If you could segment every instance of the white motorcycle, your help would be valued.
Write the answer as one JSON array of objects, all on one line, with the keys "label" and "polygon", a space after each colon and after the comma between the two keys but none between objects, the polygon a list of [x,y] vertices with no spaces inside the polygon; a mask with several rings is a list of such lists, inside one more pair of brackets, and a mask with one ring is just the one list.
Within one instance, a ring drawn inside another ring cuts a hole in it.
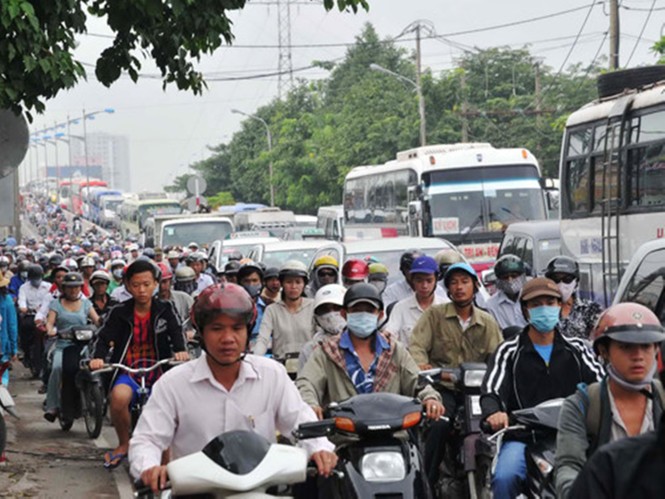
[{"label": "white motorcycle", "polygon": [[[165,490],[159,494],[160,499],[201,494],[218,499],[261,499],[277,497],[267,492],[270,487],[288,485],[306,481],[307,474],[307,454],[304,449],[281,444],[271,443],[262,436],[250,431],[232,431],[220,435],[211,441],[199,452],[175,460],[166,465],[169,481]],[[140,486],[134,496],[142,498],[154,497],[151,491],[145,486]]]},{"label": "white motorcycle", "polygon": [[[18,419],[20,418],[14,410],[15,404],[8,390],[4,385],[0,384],[0,456],[4,453],[7,441],[7,432],[6,423],[4,417],[5,413],[7,413]],[[0,379],[9,366],[9,362],[6,362],[0,365]]]}]

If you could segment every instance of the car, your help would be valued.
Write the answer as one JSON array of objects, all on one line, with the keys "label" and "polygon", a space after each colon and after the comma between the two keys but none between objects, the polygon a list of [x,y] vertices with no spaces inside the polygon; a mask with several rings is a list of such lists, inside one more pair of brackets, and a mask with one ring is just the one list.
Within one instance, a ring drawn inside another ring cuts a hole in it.
[{"label": "car", "polygon": [[272,243],[281,241],[279,238],[271,236],[267,231],[249,231],[247,232],[237,232],[230,234],[229,238],[216,240],[211,243],[209,251],[209,261],[214,265],[216,269],[222,269],[228,261],[228,256],[233,253],[240,252],[245,258],[253,247],[262,243]]},{"label": "car", "polygon": [[257,262],[262,262],[268,267],[280,267],[289,260],[299,260],[307,266],[312,262],[315,254],[320,247],[330,242],[323,239],[306,239],[304,240],[299,240],[268,242],[257,244],[248,252],[247,257]]},{"label": "car", "polygon": [[497,259],[507,254],[512,254],[518,256],[529,266],[531,276],[542,276],[549,261],[554,257],[562,254],[561,247],[560,225],[558,220],[543,220],[530,222],[518,222],[510,224],[506,229],[498,252]]},{"label": "car", "polygon": [[612,305],[623,302],[636,302],[646,306],[656,314],[665,326],[665,239],[657,239],[645,243],[640,246],[631,259],[622,276],[613,299]]}]

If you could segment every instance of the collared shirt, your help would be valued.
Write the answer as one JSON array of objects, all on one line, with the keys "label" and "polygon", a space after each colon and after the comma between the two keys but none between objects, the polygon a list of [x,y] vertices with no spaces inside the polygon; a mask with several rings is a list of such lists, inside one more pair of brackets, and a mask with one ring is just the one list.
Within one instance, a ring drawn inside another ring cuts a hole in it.
[{"label": "collared shirt", "polygon": [[257,355],[265,355],[272,339],[272,352],[275,357],[281,358],[287,354],[299,352],[304,344],[312,338],[315,327],[313,318],[314,300],[307,298],[302,298],[301,304],[297,311],[291,312],[283,301],[274,303],[266,307],[259,330],[259,334],[253,352]]},{"label": "collared shirt", "polygon": [[[272,442],[276,442],[276,430],[287,436],[302,423],[316,421],[315,413],[301,398],[295,386],[281,365],[270,359],[247,355],[241,363],[238,377],[229,391],[215,379],[207,363],[206,355],[202,354],[200,358],[169,370],[153,386],[152,393],[131,439],[129,454],[132,476],[137,477],[148,468],[160,465],[163,451],[170,447],[172,460],[200,451],[211,440],[222,433],[234,430],[254,431]],[[333,451],[334,447],[325,437],[300,442],[310,455],[314,452],[322,450]]]},{"label": "collared shirt", "polygon": [[124,285],[120,285],[111,293],[111,297],[120,303],[124,302],[132,298],[132,295],[129,293]]},{"label": "collared shirt", "polygon": [[214,284],[214,280],[213,279],[210,275],[202,272],[197,280],[197,293],[199,293],[208,287],[213,285]]},{"label": "collared shirt", "polygon": [[515,326],[522,328],[526,326],[527,322],[524,318],[519,300],[513,302],[503,291],[499,290],[486,301],[487,311],[491,313],[496,320],[502,330],[508,327]]},{"label": "collared shirt", "polygon": [[372,393],[374,388],[374,378],[376,370],[377,361],[384,350],[390,349],[390,346],[384,338],[379,334],[375,334],[374,353],[374,358],[368,370],[364,370],[349,335],[349,331],[345,330],[341,335],[339,345],[344,354],[345,358],[347,374],[354,385],[358,394],[367,393]]},{"label": "collared shirt", "polygon": [[[382,295],[382,299],[384,303],[384,307],[386,308],[394,302],[398,302],[413,295],[415,293],[404,277],[403,277],[387,287]],[[445,303],[450,301],[445,290],[439,282],[436,287],[435,295]]]},{"label": "collared shirt", "polygon": [[[414,292],[412,295],[396,303],[391,312],[389,320],[383,330],[392,334],[406,347],[408,347],[412,329],[420,318],[424,312],[417,300]],[[443,298],[435,294],[433,302],[430,306],[438,305],[446,302]]]},{"label": "collared shirt", "polygon": [[24,308],[38,311],[45,298],[45,297],[49,295],[50,285],[47,281],[42,281],[38,287],[35,287],[28,281],[19,288],[18,299],[18,304],[19,308]]},{"label": "collared shirt", "polygon": [[[625,424],[622,419],[611,390],[608,385],[607,393],[608,392],[612,418],[610,436],[609,442],[613,442],[619,440],[629,437],[628,431]],[[645,412],[639,434],[640,435],[654,430],[653,411],[653,403],[651,399],[647,398],[647,403],[645,408]]]}]

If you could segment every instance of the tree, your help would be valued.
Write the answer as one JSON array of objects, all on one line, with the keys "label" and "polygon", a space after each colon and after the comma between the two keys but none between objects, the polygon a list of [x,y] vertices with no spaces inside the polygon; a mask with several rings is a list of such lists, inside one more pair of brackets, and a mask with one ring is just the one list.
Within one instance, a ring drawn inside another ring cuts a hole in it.
[{"label": "tree", "polygon": [[651,50],[660,57],[658,63],[659,64],[665,64],[665,36],[664,36],[652,46]]},{"label": "tree", "polygon": [[[115,37],[111,45],[102,52],[96,62],[95,75],[102,84],[110,87],[125,70],[133,81],[137,81],[141,67],[140,57],[153,59],[161,73],[163,86],[174,84],[180,89],[200,94],[206,85],[203,76],[193,65],[204,54],[211,54],[224,42],[229,44],[233,41],[232,24],[227,12],[244,8],[246,0],[135,0],[122,2],[117,0],[1,0],[0,5],[0,53],[4,54],[0,61],[0,108],[9,108],[18,113],[24,111],[31,121],[31,109],[41,112],[45,109],[44,100],[54,97],[62,90],[73,87],[86,73],[82,64],[74,58],[75,36],[86,32],[86,16],[105,18]],[[341,10],[357,11],[359,7],[369,9],[367,0],[324,0],[324,6],[328,11],[336,5]]]},{"label": "tree", "polygon": [[172,184],[164,188],[165,192],[174,193],[183,192],[187,192],[187,183],[193,175],[188,173],[179,176],[175,178]]},{"label": "tree", "polygon": [[213,196],[207,198],[208,206],[212,209],[216,209],[220,206],[232,205],[236,203],[233,196],[229,191],[222,191],[224,192],[219,192]]}]

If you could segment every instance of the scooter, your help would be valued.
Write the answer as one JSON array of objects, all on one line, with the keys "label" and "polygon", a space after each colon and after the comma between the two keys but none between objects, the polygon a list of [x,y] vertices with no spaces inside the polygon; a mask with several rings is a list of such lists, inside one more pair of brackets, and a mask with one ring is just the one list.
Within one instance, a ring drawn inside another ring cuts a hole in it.
[{"label": "scooter", "polygon": [[62,431],[68,431],[72,427],[74,420],[83,416],[87,433],[90,438],[97,438],[101,432],[105,409],[102,383],[98,375],[92,373],[86,367],[91,358],[90,345],[95,335],[95,327],[91,325],[76,326],[57,332],[58,338],[72,341],[72,344],[64,349],[62,363],[62,379],[60,399],[61,407],[58,417]]},{"label": "scooter", "polygon": [[299,352],[294,352],[292,353],[288,353],[281,357],[273,357],[273,361],[274,360],[284,365],[288,375],[294,381],[297,377],[299,361]]},{"label": "scooter", "polygon": [[[259,434],[248,431],[231,431],[220,435],[211,441],[199,452],[174,460],[167,465],[167,472],[169,479],[168,487],[157,497],[164,498],[202,494],[206,497],[244,499],[255,499],[277,497],[267,493],[270,487],[281,485],[289,485],[305,481],[308,473],[306,450],[300,448],[282,444],[271,443]],[[149,489],[139,482],[134,497],[147,498],[155,497]]]},{"label": "scooter", "polygon": [[423,465],[422,458],[413,434],[424,418],[422,404],[416,399],[390,393],[373,393],[354,396],[343,402],[330,404],[326,410],[328,418],[321,421],[301,424],[293,436],[299,440],[333,435],[339,437],[336,452],[339,458],[337,470],[326,483],[327,496],[347,499],[354,498],[361,499],[378,497],[411,499],[429,499],[432,495]]},{"label": "scooter", "polygon": [[[556,499],[556,493],[553,474],[556,449],[556,439],[559,415],[564,399],[560,398],[543,402],[535,407],[513,411],[510,417],[512,425],[489,436],[484,436],[478,442],[478,453],[492,459],[491,471],[494,471],[500,450],[506,435],[510,435],[515,438],[527,442],[526,452],[527,478],[524,494],[530,498]],[[484,425],[482,430],[488,429]]]},{"label": "scooter", "polygon": [[477,443],[481,436],[481,427],[482,413],[480,405],[481,386],[487,369],[486,363],[462,363],[459,368],[451,368],[443,367],[419,372],[419,379],[431,384],[438,380],[446,381],[453,384],[455,391],[459,393],[463,402],[458,409],[453,422],[453,429],[450,440],[446,443],[449,453],[444,459],[447,466],[447,473],[443,473],[437,485],[441,497],[449,497],[460,496],[472,499],[487,498],[491,497],[489,485],[485,480],[488,471],[486,462],[477,459]]},{"label": "scooter", "polygon": [[[14,408],[15,404],[11,395],[6,387],[0,383],[0,456],[2,456],[5,450],[7,441],[7,432],[6,423],[4,417],[5,413],[9,414],[17,419],[20,419]],[[0,364],[0,379],[11,363],[8,361]]]}]

